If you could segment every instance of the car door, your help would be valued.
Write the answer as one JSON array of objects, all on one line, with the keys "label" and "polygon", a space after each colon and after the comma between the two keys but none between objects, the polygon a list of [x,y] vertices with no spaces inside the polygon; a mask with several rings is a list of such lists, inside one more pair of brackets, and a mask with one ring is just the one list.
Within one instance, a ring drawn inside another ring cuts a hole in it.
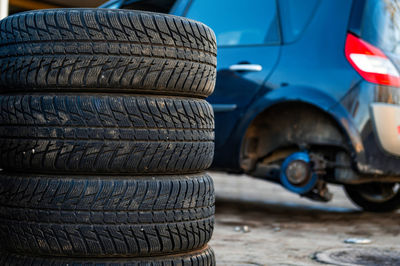
[{"label": "car door", "polygon": [[207,99],[213,106],[215,114],[216,130],[216,149],[221,148],[229,137],[238,121],[264,84],[266,79],[273,69],[278,59],[280,46],[280,34],[276,0],[255,0],[251,1],[235,0],[191,0],[186,9],[185,16],[189,18],[203,22],[212,28],[216,34],[218,49],[217,83],[214,93]]}]

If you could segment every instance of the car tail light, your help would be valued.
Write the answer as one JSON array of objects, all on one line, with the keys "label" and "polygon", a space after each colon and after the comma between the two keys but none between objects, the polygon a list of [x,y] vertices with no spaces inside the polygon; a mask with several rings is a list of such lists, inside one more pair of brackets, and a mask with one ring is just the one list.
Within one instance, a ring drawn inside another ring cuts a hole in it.
[{"label": "car tail light", "polygon": [[395,86],[400,87],[400,75],[396,68],[391,61],[380,49],[357,37],[350,33],[347,36],[345,48],[345,54],[347,59],[358,73],[367,81],[378,84],[383,85]]}]

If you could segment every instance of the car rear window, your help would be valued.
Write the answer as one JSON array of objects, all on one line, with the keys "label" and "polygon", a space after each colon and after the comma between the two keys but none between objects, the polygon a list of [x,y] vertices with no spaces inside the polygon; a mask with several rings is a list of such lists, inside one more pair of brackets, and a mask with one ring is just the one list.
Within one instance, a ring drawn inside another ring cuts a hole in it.
[{"label": "car rear window", "polygon": [[277,13],[276,0],[253,0],[249,2],[241,0],[218,1],[212,0],[193,0],[186,14],[186,17],[203,22],[212,28],[216,34],[218,46],[252,45],[271,44],[279,44],[280,40],[279,30],[277,18]]},{"label": "car rear window", "polygon": [[300,36],[309,22],[317,7],[319,3],[319,0],[279,0],[279,8],[283,38],[284,43],[288,43],[296,41]]},{"label": "car rear window", "polygon": [[365,40],[379,47],[385,51],[395,54],[400,55],[400,0],[366,0],[362,18],[361,31],[361,37]]}]

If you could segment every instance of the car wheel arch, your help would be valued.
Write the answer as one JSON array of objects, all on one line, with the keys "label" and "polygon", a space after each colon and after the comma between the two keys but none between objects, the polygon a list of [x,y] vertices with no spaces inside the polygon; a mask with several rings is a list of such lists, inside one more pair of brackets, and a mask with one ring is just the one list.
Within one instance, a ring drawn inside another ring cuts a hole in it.
[{"label": "car wheel arch", "polygon": [[247,129],[242,140],[240,155],[240,164],[245,171],[252,167],[250,162],[245,162],[249,157],[253,160],[257,160],[266,156],[277,149],[295,146],[300,149],[315,145],[326,146],[330,146],[347,149],[347,138],[346,134],[332,116],[323,110],[314,105],[300,101],[285,101],[268,107],[254,118]]},{"label": "car wheel arch", "polygon": [[302,104],[308,106],[329,117],[331,121],[343,135],[347,145],[348,152],[356,169],[361,165],[366,163],[365,152],[361,137],[350,115],[340,102],[320,89],[300,86],[293,86],[289,85],[281,88],[275,89],[257,97],[246,109],[242,114],[240,119],[234,130],[228,140],[224,145],[224,150],[229,150],[229,153],[224,152],[220,152],[226,165],[231,169],[240,172],[246,171],[252,166],[251,162],[249,168],[242,164],[243,162],[242,149],[245,144],[245,140],[246,134],[251,126],[253,121],[267,112],[272,108],[289,103]]}]

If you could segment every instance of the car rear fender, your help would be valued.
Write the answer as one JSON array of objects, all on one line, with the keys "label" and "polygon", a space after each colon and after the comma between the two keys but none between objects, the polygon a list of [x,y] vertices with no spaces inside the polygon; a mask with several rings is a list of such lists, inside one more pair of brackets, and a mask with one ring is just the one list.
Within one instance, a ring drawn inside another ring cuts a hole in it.
[{"label": "car rear fender", "polygon": [[[296,102],[308,104],[317,108],[331,117],[335,120],[346,138],[347,138],[351,155],[358,167],[360,164],[365,165],[365,152],[361,137],[350,115],[342,105],[337,100],[321,91],[317,89],[313,88],[297,86],[285,86],[265,94],[250,105],[250,107],[242,118],[231,138],[232,143],[242,143],[242,142],[247,130],[256,117],[268,109],[279,104],[290,102]],[[240,152],[240,146],[238,145],[238,155]]]}]

